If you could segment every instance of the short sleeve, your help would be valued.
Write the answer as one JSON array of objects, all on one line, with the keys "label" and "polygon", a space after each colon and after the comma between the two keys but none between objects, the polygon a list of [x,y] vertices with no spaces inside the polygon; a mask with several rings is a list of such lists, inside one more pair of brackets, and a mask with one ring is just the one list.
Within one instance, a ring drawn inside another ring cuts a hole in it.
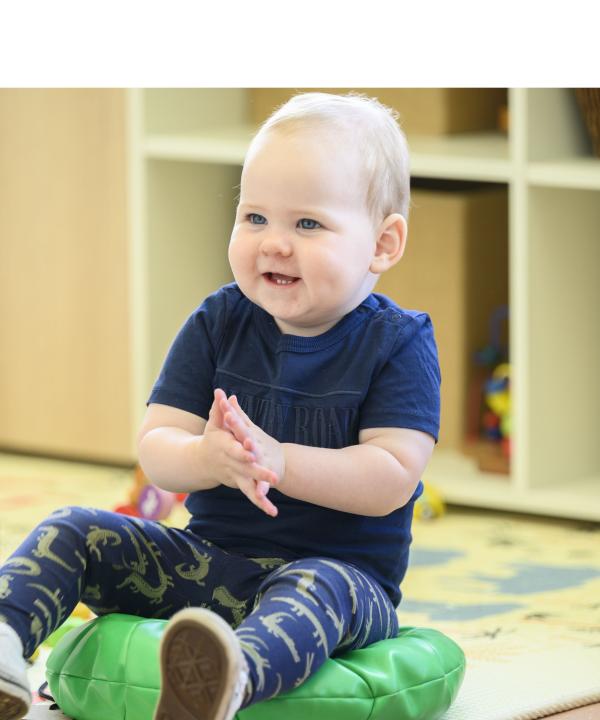
[{"label": "short sleeve", "polygon": [[225,292],[219,291],[206,299],[187,319],[176,336],[167,354],[164,364],[151,392],[147,404],[154,403],[164,404],[190,412],[206,419],[213,402],[213,380],[215,373],[216,354],[222,337],[226,319],[227,305]]},{"label": "short sleeve", "polygon": [[431,321],[427,313],[419,313],[409,317],[401,329],[381,369],[374,378],[360,410],[360,429],[379,427],[394,427],[416,429],[430,434],[437,442],[439,431],[440,403],[440,373],[437,350]]}]

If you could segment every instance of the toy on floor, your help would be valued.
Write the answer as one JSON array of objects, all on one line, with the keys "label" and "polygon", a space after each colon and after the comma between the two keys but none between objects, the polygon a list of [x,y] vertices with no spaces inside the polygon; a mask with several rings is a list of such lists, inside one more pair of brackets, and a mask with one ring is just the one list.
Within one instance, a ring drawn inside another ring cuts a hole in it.
[{"label": "toy on floor", "polygon": [[413,513],[414,518],[421,520],[429,520],[442,516],[445,512],[445,504],[442,496],[439,490],[428,483],[424,483],[424,489],[422,494],[415,502]]},{"label": "toy on floor", "polygon": [[128,494],[129,503],[113,508],[119,513],[151,520],[163,520],[168,518],[176,504],[184,501],[187,496],[187,493],[174,493],[163,490],[149,482],[140,466],[137,465],[134,472],[133,485]]}]

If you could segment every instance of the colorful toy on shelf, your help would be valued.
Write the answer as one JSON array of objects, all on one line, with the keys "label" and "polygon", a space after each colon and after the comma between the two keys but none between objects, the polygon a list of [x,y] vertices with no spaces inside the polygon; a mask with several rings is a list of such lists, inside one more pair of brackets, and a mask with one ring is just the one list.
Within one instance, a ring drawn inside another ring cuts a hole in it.
[{"label": "colorful toy on shelf", "polygon": [[508,306],[502,305],[495,309],[490,318],[488,343],[473,354],[473,364],[469,386],[469,394],[467,404],[467,440],[472,443],[476,443],[482,436],[488,440],[500,441],[501,435],[496,418],[486,410],[485,393],[486,384],[494,368],[498,365],[508,361],[508,351],[506,346],[503,342],[504,329],[508,318]]},{"label": "colorful toy on shelf", "polygon": [[486,415],[492,414],[497,425],[496,430],[496,439],[501,441],[503,453],[508,457],[510,453],[511,417],[510,382],[510,363],[501,363],[494,370],[490,379],[486,382],[484,398],[487,405],[490,409]]},{"label": "colorful toy on shelf", "polygon": [[488,343],[474,353],[467,402],[467,418],[465,452],[475,458],[480,471],[504,474],[510,473],[510,366],[508,362],[508,306],[504,305],[495,308],[490,317]]},{"label": "colorful toy on shelf", "polygon": [[163,490],[149,482],[138,464],[134,472],[133,486],[128,493],[128,503],[116,507],[115,511],[119,513],[151,520],[163,520],[169,517],[176,503],[185,501],[187,493],[174,493]]},{"label": "colorful toy on shelf", "polygon": [[476,365],[487,368],[491,368],[498,364],[506,361],[508,357],[507,347],[501,341],[504,324],[508,319],[508,306],[503,305],[496,308],[492,314],[490,319],[489,334],[489,343],[480,350],[476,352],[474,357]]}]

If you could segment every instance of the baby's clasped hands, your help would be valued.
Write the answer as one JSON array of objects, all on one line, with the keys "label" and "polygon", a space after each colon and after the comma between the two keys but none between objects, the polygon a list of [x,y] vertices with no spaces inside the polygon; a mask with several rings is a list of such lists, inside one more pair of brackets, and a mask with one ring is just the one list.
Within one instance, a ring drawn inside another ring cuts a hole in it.
[{"label": "baby's clasped hands", "polygon": [[279,442],[273,439],[252,422],[240,407],[235,396],[228,398],[223,390],[215,389],[214,400],[204,434],[215,447],[217,460],[221,469],[221,482],[230,487],[237,487],[247,496],[250,501],[270,516],[275,517],[278,513],[277,507],[266,497],[270,487],[276,485],[283,476],[284,466],[283,448]]}]

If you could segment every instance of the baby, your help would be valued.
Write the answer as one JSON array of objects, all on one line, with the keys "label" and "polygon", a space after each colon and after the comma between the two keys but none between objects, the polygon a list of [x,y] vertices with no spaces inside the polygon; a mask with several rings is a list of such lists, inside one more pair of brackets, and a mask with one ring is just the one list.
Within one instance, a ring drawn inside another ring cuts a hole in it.
[{"label": "baby", "polygon": [[392,111],[366,96],[310,93],[294,97],[267,120],[251,143],[242,172],[240,196],[228,254],[235,281],[209,296],[189,317],[175,339],[153,389],[139,437],[139,459],[149,479],[164,489],[190,493],[186,505],[192,517],[185,531],[104,511],[72,507],[61,509],[42,522],[0,570],[6,589],[0,600],[0,720],[23,717],[30,701],[23,660],[65,619],[80,598],[97,613],[120,612],[170,619],[160,644],[161,690],[155,720],[230,720],[239,709],[294,688],[311,676],[328,657],[396,635],[396,608],[401,598],[399,587],[407,567],[413,505],[422,490],[421,478],[438,436],[440,374],[431,324],[427,314],[403,309],[373,290],[379,275],[400,261],[406,244],[409,195],[407,144]]}]

